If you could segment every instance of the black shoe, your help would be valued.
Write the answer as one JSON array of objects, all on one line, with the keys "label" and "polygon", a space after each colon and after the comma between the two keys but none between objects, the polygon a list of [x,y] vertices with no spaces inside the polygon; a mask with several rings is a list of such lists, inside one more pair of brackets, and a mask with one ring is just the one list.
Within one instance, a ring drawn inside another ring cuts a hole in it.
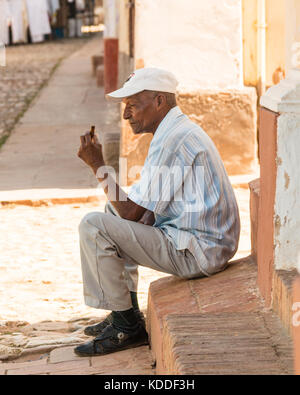
[{"label": "black shoe", "polygon": [[92,356],[103,355],[128,349],[148,344],[148,337],[147,333],[145,329],[142,325],[138,324],[137,329],[129,333],[122,332],[122,331],[116,328],[111,324],[105,328],[101,334],[91,341],[80,345],[75,348],[74,351],[77,355],[85,357],[88,356]]},{"label": "black shoe", "polygon": [[88,336],[93,336],[95,337],[99,335],[106,327],[112,323],[112,313],[110,313],[103,321],[99,323],[94,325],[88,326],[84,329],[84,334]]},{"label": "black shoe", "polygon": [[[94,337],[100,335],[105,328],[112,323],[112,313],[110,313],[103,321],[97,324],[89,326],[84,329],[84,334],[88,336],[92,336]],[[145,320],[144,316],[142,312],[138,311],[136,313],[138,320],[145,329]]]}]

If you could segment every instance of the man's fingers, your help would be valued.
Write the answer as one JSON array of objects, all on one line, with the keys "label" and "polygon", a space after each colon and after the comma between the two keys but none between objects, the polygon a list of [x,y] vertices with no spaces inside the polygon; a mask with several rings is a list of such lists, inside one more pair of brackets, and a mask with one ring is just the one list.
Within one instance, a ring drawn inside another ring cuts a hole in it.
[{"label": "man's fingers", "polygon": [[90,132],[86,132],[88,133],[85,133],[85,135],[80,136],[81,146],[86,146],[86,145],[91,143],[92,141],[91,137]]},{"label": "man's fingers", "polygon": [[80,136],[80,140],[82,148],[86,143],[85,142],[85,136]]},{"label": "man's fingers", "polygon": [[90,131],[89,133],[88,131],[85,135],[85,140],[86,144],[90,144],[92,140],[91,139]]},{"label": "man's fingers", "polygon": [[100,144],[100,143],[99,139],[98,134],[95,133],[92,139],[92,142],[96,144]]}]

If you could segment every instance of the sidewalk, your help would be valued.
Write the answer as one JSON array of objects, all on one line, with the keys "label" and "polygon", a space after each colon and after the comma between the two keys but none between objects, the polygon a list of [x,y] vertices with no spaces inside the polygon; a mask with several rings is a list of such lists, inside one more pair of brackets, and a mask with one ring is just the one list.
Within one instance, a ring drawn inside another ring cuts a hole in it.
[{"label": "sidewalk", "polygon": [[59,199],[75,197],[86,197],[95,195],[96,180],[92,173],[87,167],[77,156],[80,141],[79,136],[90,129],[90,125],[95,125],[98,132],[107,133],[118,133],[119,109],[118,105],[105,102],[103,89],[97,87],[95,80],[92,76],[91,63],[91,56],[102,52],[102,38],[98,36],[89,41],[76,52],[63,61],[52,77],[49,84],[44,88],[36,98],[1,150],[0,161],[0,202],[7,201],[51,199],[55,198]]}]

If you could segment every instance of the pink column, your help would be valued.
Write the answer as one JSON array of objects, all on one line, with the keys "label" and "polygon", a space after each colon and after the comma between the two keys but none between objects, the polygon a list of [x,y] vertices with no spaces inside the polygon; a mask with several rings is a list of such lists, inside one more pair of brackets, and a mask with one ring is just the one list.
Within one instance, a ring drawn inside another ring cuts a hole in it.
[{"label": "pink column", "polygon": [[104,88],[105,94],[109,93],[117,89],[118,81],[118,38],[104,38]]},{"label": "pink column", "polygon": [[261,107],[260,112],[259,153],[260,155],[260,189],[259,214],[257,244],[258,286],[267,306],[271,305],[272,280],[274,263],[274,225],[273,221],[274,213],[275,194],[276,184],[276,153],[277,147],[276,143],[277,135],[277,118],[279,114]]}]

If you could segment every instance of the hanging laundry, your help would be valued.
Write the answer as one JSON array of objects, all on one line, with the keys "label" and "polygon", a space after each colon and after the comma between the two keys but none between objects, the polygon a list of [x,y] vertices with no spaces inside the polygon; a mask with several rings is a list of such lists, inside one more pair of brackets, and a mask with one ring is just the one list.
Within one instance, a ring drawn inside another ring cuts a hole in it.
[{"label": "hanging laundry", "polygon": [[76,6],[77,11],[84,11],[85,9],[85,1],[83,0],[75,0]]},{"label": "hanging laundry", "polygon": [[82,32],[81,29],[84,23],[83,17],[84,18],[85,5],[85,1],[83,0],[75,0],[77,13],[76,28],[76,33],[77,37],[81,37],[82,36]]},{"label": "hanging laundry", "polygon": [[48,9],[50,13],[51,14],[55,14],[58,9],[60,8],[60,5],[59,0],[47,0],[48,5]]},{"label": "hanging laundry", "polygon": [[28,16],[30,30],[32,42],[39,42],[43,41],[45,34],[51,34],[51,29],[49,21],[47,0],[26,0]]},{"label": "hanging laundry", "polygon": [[8,0],[9,7],[10,11],[10,16],[12,33],[12,37],[13,43],[25,42],[24,28],[23,21],[23,0]]},{"label": "hanging laundry", "polygon": [[0,0],[0,44],[5,44],[6,46],[9,42],[8,22],[10,15],[10,10],[9,5],[7,0]]}]

